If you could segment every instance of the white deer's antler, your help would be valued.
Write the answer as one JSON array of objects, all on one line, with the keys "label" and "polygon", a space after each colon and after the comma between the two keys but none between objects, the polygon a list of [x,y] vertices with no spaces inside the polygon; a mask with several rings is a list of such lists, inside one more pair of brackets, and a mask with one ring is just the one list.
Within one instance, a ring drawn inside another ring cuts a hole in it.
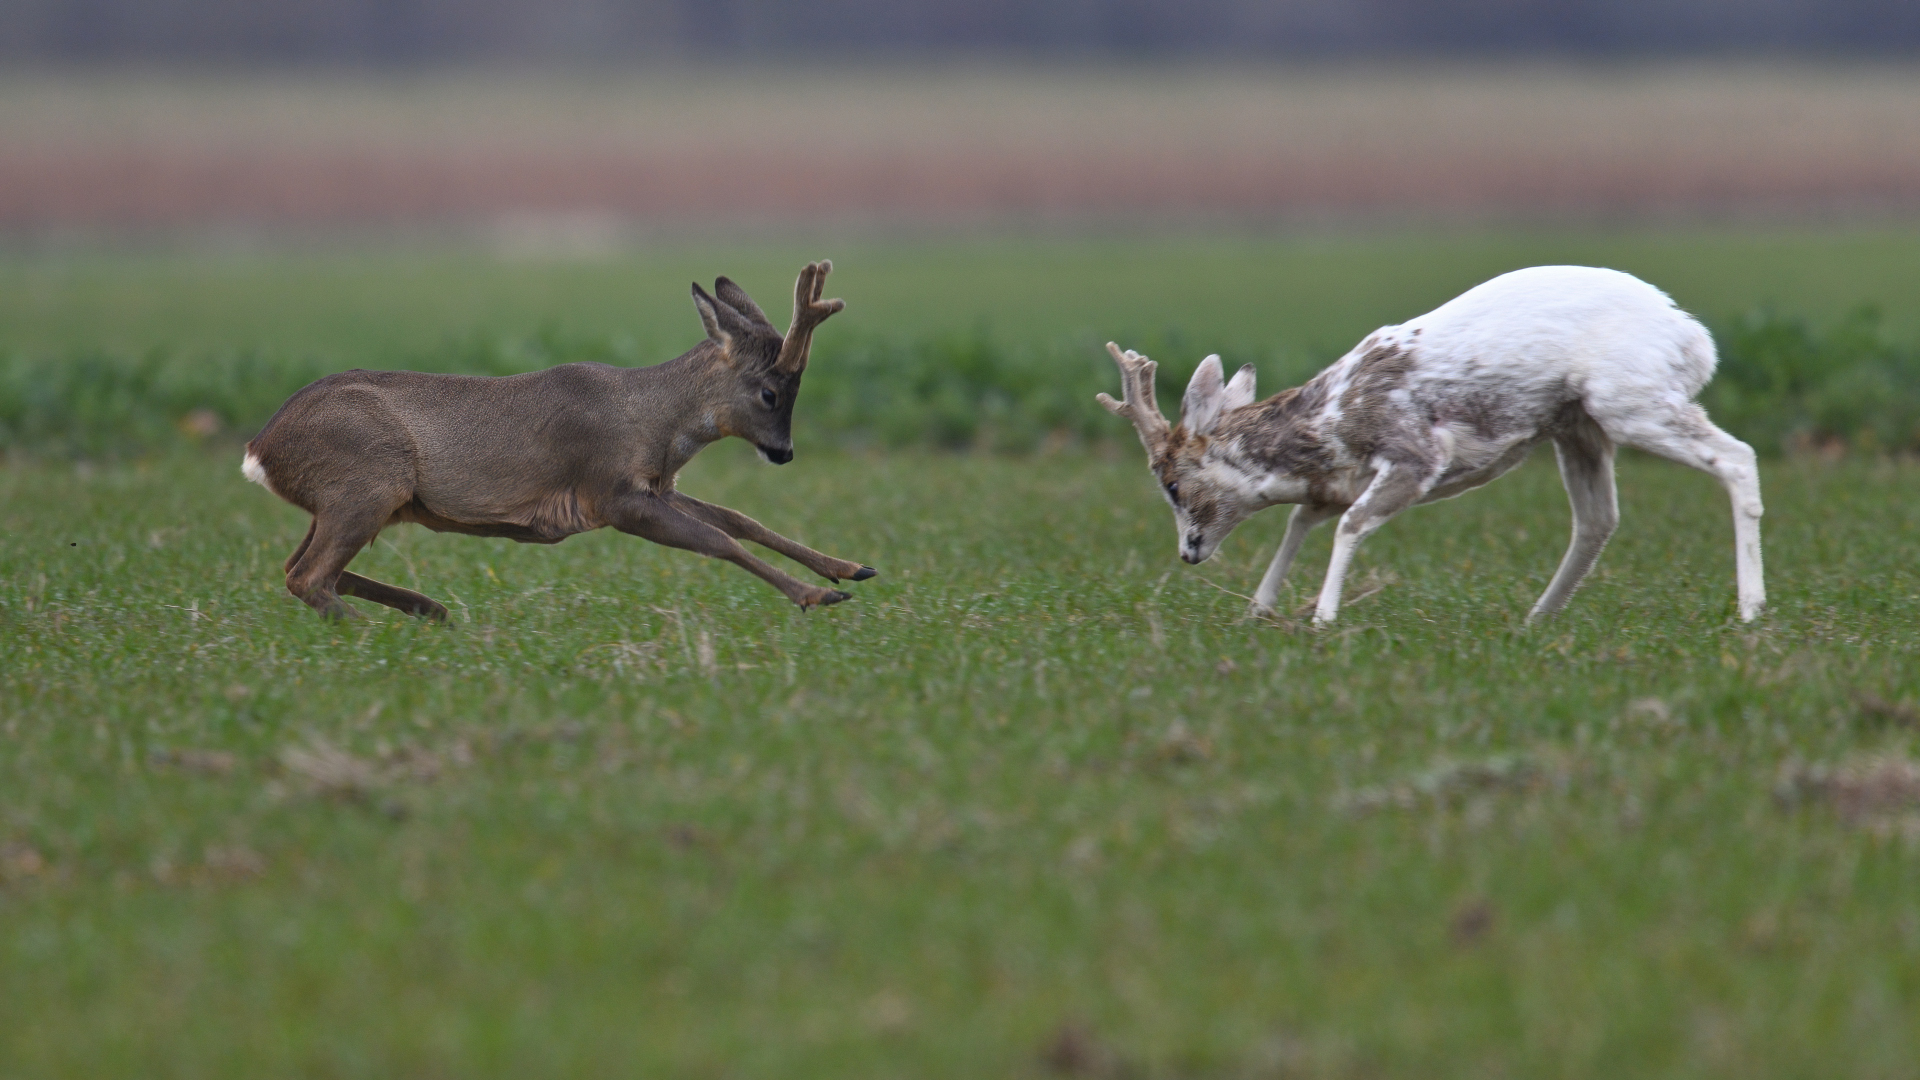
[{"label": "white deer's antler", "polygon": [[1105,393],[1097,394],[1097,400],[1113,414],[1131,420],[1149,453],[1156,450],[1167,438],[1170,427],[1157,405],[1155,393],[1156,363],[1132,350],[1122,351],[1117,344],[1109,342],[1106,348],[1121,371],[1124,401],[1117,401]]}]

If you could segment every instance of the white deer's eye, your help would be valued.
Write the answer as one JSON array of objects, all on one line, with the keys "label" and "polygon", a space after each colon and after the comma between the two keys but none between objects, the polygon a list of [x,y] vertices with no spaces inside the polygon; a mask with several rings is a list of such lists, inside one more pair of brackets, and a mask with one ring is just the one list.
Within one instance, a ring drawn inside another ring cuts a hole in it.
[{"label": "white deer's eye", "polygon": [[778,400],[776,393],[770,389],[763,389],[760,393],[760,397],[763,403],[767,408],[771,409],[776,407]]}]

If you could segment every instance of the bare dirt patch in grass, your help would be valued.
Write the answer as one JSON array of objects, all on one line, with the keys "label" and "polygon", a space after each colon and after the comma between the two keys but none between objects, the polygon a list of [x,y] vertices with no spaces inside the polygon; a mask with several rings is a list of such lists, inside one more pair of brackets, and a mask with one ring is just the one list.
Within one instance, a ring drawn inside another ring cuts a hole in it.
[{"label": "bare dirt patch in grass", "polygon": [[1874,754],[1851,759],[1836,765],[1807,765],[1795,763],[1784,767],[1775,793],[1785,803],[1814,802],[1829,806],[1846,823],[1880,833],[1920,838],[1920,762],[1900,754]]}]

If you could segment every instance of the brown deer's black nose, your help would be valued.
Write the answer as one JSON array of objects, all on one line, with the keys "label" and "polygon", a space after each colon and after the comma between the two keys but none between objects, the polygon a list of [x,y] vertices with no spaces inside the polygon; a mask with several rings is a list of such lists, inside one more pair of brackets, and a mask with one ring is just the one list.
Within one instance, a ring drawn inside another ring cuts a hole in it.
[{"label": "brown deer's black nose", "polygon": [[757,447],[769,462],[776,464],[784,464],[790,462],[794,456],[793,450],[789,448],[775,448],[762,445]]}]

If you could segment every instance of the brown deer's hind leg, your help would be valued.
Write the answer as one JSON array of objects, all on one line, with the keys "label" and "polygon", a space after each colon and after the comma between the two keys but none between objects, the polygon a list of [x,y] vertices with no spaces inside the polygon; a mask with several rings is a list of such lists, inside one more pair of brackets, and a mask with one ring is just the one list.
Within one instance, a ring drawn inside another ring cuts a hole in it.
[{"label": "brown deer's hind leg", "polygon": [[445,606],[424,595],[411,590],[377,581],[343,570],[338,577],[335,589],[340,593],[388,606],[410,615],[424,617],[436,622],[446,622],[450,614]]},{"label": "brown deer's hind leg", "polygon": [[295,565],[307,551],[313,539],[317,524],[317,520],[310,520],[309,528],[302,540],[286,560],[283,566],[283,571],[290,573]]},{"label": "brown deer's hind leg", "polygon": [[[360,551],[377,536],[389,516],[389,507],[362,507],[347,510],[324,510],[316,515],[307,540],[303,544],[287,573],[287,589],[323,615],[336,618],[350,618],[358,614],[337,595],[344,568]],[[357,583],[367,580],[349,574]]]},{"label": "brown deer's hind leg", "polygon": [[755,557],[718,527],[685,511],[662,496],[649,492],[635,492],[606,507],[607,520],[618,530],[661,544],[732,562],[770,583],[803,609],[827,605],[850,599],[850,593],[806,584]]},{"label": "brown deer's hind leg", "polygon": [[712,504],[675,492],[668,496],[674,506],[702,520],[734,538],[756,543],[791,559],[835,583],[844,580],[862,581],[877,575],[873,567],[825,555],[774,532],[750,517],[732,509]]}]

